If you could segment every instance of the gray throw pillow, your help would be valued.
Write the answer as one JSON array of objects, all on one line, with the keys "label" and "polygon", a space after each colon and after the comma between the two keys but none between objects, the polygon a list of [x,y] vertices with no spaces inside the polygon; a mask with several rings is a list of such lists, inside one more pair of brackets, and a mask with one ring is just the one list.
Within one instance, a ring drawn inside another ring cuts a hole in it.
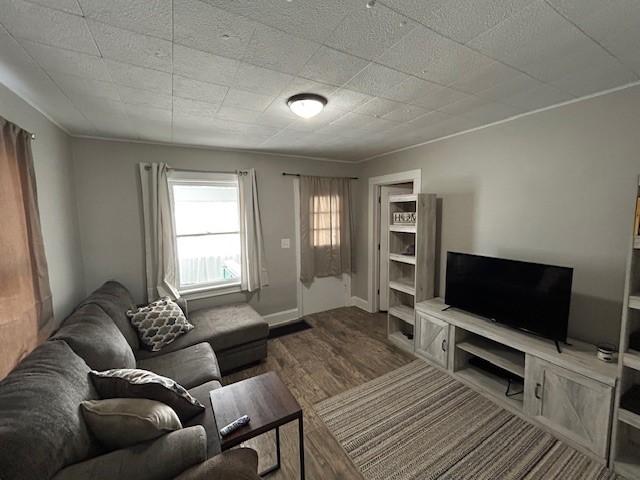
[{"label": "gray throw pillow", "polygon": [[132,325],[137,329],[140,340],[146,348],[154,352],[159,351],[165,346],[176,340],[177,338],[195,328],[186,318],[180,306],[168,297],[164,297],[147,305],[136,309],[132,309],[126,312],[131,321]]},{"label": "gray throw pillow", "polygon": [[84,401],[81,405],[84,418],[91,431],[101,444],[111,450],[123,448],[159,437],[165,433],[181,429],[182,425],[175,411],[166,404],[153,400],[124,398]]},{"label": "gray throw pillow", "polygon": [[101,372],[91,371],[90,375],[96,390],[101,398],[142,398],[159,401],[168,405],[176,412],[181,420],[186,420],[204,411],[204,406],[192,396],[183,387],[173,380],[145,370],[137,369],[114,369]]}]

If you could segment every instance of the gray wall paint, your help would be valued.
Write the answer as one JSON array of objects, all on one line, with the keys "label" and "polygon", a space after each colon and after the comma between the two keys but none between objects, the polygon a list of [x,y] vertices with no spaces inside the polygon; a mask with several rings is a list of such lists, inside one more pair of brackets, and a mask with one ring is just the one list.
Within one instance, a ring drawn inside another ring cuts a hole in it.
[{"label": "gray wall paint", "polygon": [[73,181],[70,137],[47,119],[38,111],[0,84],[0,115],[37,135],[36,139],[32,146],[42,229],[49,271],[49,277],[52,291],[55,317],[60,321],[66,317],[84,293],[83,271],[76,211],[76,204]]},{"label": "gray wall paint", "polygon": [[[455,250],[570,266],[575,268],[572,307],[569,330],[570,336],[595,342],[608,340],[617,343],[624,283],[624,273],[632,226],[636,180],[640,170],[640,86],[568,105],[362,163],[361,178],[418,168],[422,169],[422,191],[436,193],[440,196],[440,291],[443,292],[446,251]],[[361,180],[358,205],[357,270],[352,285],[354,295],[367,299],[367,182]]]},{"label": "gray wall paint", "polygon": [[[241,294],[228,295],[190,302],[190,309],[209,305],[249,300],[259,313],[264,315],[296,308],[296,291],[297,283],[294,237],[293,178],[281,176],[283,171],[298,173],[329,175],[351,175],[355,169],[354,165],[305,159],[237,152],[146,144],[79,139],[73,139],[73,152],[79,216],[87,291],[91,291],[108,279],[116,279],[124,283],[132,292],[137,302],[145,299],[145,284],[142,222],[137,164],[141,162],[165,162],[176,168],[207,170],[232,170],[244,168],[256,168],[270,285],[258,293],[248,296]],[[281,249],[280,238],[291,238],[292,249]]]}]

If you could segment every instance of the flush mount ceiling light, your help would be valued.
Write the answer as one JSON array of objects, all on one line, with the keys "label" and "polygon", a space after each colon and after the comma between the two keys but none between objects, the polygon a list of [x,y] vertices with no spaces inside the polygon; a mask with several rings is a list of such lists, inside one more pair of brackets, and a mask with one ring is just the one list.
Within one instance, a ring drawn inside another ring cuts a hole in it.
[{"label": "flush mount ceiling light", "polygon": [[307,93],[303,93],[292,96],[288,99],[287,103],[291,111],[295,114],[303,118],[307,119],[315,116],[321,112],[327,103],[327,99],[325,97],[315,94]]}]

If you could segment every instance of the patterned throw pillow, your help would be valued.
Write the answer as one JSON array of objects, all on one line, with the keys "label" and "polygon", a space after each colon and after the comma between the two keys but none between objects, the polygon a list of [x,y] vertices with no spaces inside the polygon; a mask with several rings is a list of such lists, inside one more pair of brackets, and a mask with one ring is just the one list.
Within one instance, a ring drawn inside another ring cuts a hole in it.
[{"label": "patterned throw pillow", "polygon": [[90,376],[97,392],[102,399],[115,398],[144,398],[161,402],[171,407],[178,415],[181,420],[186,420],[204,411],[204,406],[190,394],[183,387],[173,380],[142,369],[114,369],[101,372],[91,371]]},{"label": "patterned throw pillow", "polygon": [[127,315],[130,319],[133,326],[137,329],[141,342],[150,350],[155,352],[159,351],[165,346],[171,343],[183,334],[191,330],[195,327],[188,322],[181,308],[168,297],[164,297],[145,306],[134,310],[127,311]]}]

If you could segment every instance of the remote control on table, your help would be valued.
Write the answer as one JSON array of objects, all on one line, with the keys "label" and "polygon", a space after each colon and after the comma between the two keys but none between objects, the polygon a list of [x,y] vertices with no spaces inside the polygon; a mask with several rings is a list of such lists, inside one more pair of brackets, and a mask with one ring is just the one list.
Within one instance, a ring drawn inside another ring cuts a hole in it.
[{"label": "remote control on table", "polygon": [[243,426],[249,423],[250,419],[248,415],[244,415],[231,423],[220,429],[221,436],[226,436]]}]

